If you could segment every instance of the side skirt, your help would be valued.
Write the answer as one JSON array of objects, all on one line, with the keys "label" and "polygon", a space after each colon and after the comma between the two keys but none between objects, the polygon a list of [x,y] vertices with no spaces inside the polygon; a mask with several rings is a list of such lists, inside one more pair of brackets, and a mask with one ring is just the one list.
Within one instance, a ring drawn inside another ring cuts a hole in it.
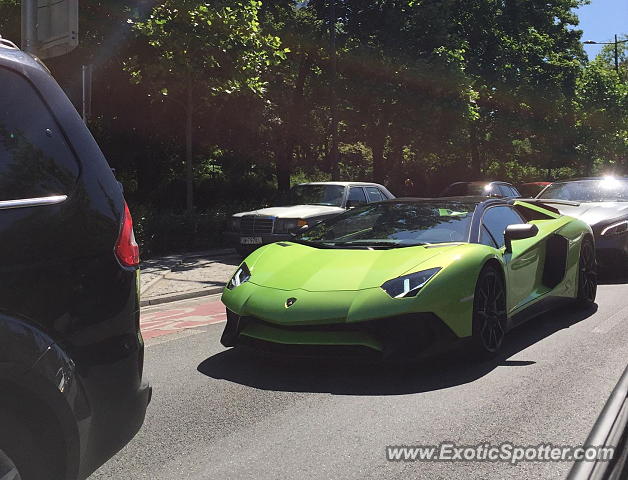
[{"label": "side skirt", "polygon": [[573,302],[573,298],[551,296],[547,296],[537,302],[512,316],[509,321],[507,330],[510,330],[534,318],[557,308],[567,306]]}]

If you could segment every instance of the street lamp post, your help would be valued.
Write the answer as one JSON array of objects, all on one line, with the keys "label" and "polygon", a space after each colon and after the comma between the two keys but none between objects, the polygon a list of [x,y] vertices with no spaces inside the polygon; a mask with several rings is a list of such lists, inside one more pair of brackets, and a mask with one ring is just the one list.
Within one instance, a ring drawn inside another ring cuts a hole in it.
[{"label": "street lamp post", "polygon": [[583,42],[583,44],[592,45],[614,45],[614,50],[615,70],[619,76],[619,55],[618,46],[620,43],[624,43],[628,42],[628,39],[622,40],[618,40],[616,33],[614,36],[614,42],[600,42],[589,40]]}]

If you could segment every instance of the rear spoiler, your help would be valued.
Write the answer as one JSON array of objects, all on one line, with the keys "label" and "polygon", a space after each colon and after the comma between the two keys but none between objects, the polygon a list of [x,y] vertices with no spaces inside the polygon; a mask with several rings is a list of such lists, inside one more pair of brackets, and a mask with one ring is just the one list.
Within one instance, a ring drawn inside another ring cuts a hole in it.
[{"label": "rear spoiler", "polygon": [[548,204],[554,204],[574,206],[579,207],[580,203],[561,200],[556,200],[546,199],[542,200],[534,198],[531,199],[517,198],[512,201],[514,202],[522,202],[537,206],[544,209],[556,214],[562,215],[560,211],[556,208]]}]

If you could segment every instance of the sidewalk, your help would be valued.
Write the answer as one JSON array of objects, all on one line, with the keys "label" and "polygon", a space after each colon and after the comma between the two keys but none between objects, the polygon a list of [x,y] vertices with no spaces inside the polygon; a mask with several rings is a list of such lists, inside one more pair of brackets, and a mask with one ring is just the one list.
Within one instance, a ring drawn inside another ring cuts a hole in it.
[{"label": "sidewalk", "polygon": [[141,300],[141,306],[153,305],[186,299],[221,293],[227,282],[241,261],[241,257],[230,248],[210,251],[168,256],[144,261],[141,265],[141,284],[140,288]]}]

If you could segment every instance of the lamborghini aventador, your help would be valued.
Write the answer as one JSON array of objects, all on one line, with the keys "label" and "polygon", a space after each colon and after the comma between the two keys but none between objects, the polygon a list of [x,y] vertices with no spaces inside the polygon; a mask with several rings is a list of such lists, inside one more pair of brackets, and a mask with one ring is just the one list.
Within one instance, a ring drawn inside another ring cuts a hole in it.
[{"label": "lamborghini aventador", "polygon": [[291,240],[264,246],[245,259],[229,282],[222,296],[228,319],[221,341],[226,346],[246,345],[257,349],[308,356],[365,353],[384,359],[419,357],[466,342],[477,355],[490,357],[500,350],[506,333],[517,325],[559,303],[568,302],[587,307],[595,301],[597,283],[593,233],[588,225],[541,203],[487,198],[455,197],[451,198],[390,200],[357,208],[303,230]]}]

